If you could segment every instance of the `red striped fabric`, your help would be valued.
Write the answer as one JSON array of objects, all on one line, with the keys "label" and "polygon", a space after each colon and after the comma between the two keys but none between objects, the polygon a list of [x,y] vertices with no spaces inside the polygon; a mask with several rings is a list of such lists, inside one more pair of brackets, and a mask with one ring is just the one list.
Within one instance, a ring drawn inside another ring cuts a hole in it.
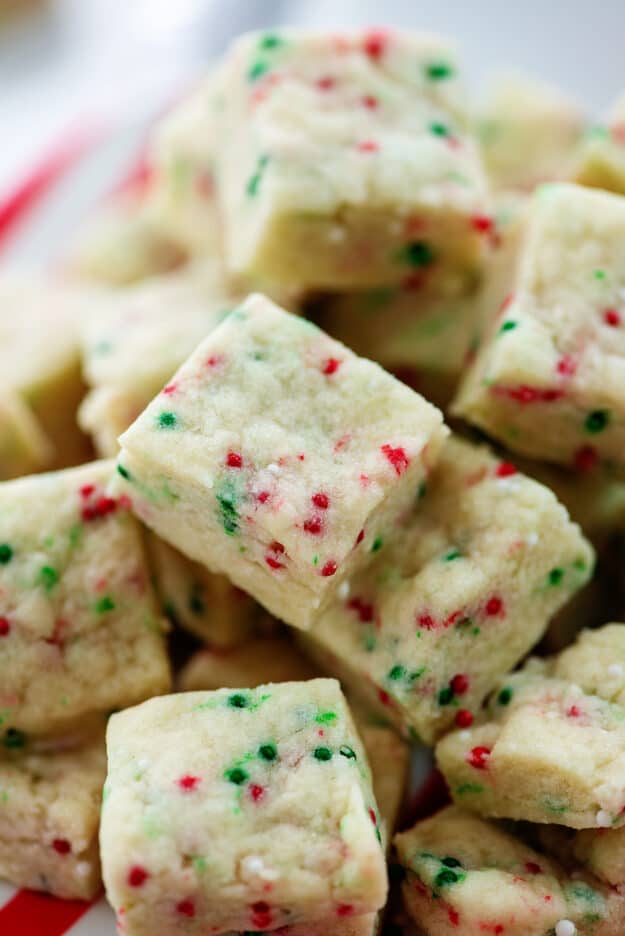
[{"label": "red striped fabric", "polygon": [[0,907],[0,933],[4,936],[62,936],[82,917],[92,908],[93,902],[69,900],[59,900],[44,894],[26,890],[19,890],[5,906]]}]

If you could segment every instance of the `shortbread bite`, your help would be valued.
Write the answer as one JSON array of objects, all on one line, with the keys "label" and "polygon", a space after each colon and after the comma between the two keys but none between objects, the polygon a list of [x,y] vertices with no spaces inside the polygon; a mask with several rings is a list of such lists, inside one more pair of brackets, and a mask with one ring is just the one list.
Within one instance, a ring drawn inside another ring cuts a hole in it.
[{"label": "shortbread bite", "polygon": [[[222,108],[216,152],[217,197],[225,228],[225,259],[230,272],[303,289],[349,289],[398,284],[412,273],[443,282],[449,274],[464,276],[481,266],[485,242],[483,223],[490,209],[480,157],[470,127],[455,51],[446,40],[391,30],[359,31],[348,33],[310,33],[287,30],[244,35],[232,45],[223,65]],[[206,117],[195,128],[201,139],[214,132]]]},{"label": "shortbread bite", "polygon": [[101,853],[107,894],[128,936],[258,930],[375,913],[385,902],[387,886],[384,857],[368,763],[337,681],[321,679],[211,692],[186,693],[154,699],[110,718],[107,738],[109,762],[101,829]]},{"label": "shortbread bite", "polygon": [[176,623],[208,644],[218,648],[224,648],[236,646],[248,638],[252,630],[259,611],[258,605],[245,593],[232,584],[226,576],[212,574],[201,564],[194,562],[153,534],[147,533],[146,542],[155,588],[165,611]]},{"label": "shortbread bite", "polygon": [[550,671],[556,678],[570,681],[583,689],[585,693],[593,694],[625,708],[625,623],[611,623],[594,630],[584,630],[579,634],[575,643],[553,658]]},{"label": "shortbread bite", "polygon": [[557,184],[540,188],[534,197],[514,290],[502,316],[496,320],[461,388],[451,411],[490,433],[518,453],[587,470],[604,461],[622,472],[625,459],[625,401],[622,390],[625,379],[625,334],[620,307],[625,280],[625,256],[618,249],[625,232],[625,198],[573,185]]},{"label": "shortbread bite", "polygon": [[45,435],[33,413],[19,395],[6,384],[0,390],[0,480],[6,480],[43,469],[53,460],[53,447]]},{"label": "shortbread bite", "polygon": [[51,467],[62,467],[88,461],[90,450],[88,442],[76,425],[76,413],[85,388],[81,377],[78,335],[78,321],[95,303],[89,292],[62,286],[38,277],[6,273],[0,278],[0,366],[5,386],[19,395],[31,410],[54,449]]},{"label": "shortbread bite", "polygon": [[540,827],[539,834],[541,844],[549,853],[554,855],[564,863],[572,861],[582,865],[600,879],[622,891],[625,884],[625,828],[611,828],[573,830],[558,825]]},{"label": "shortbread bite", "polygon": [[442,455],[407,526],[387,543],[381,542],[370,566],[344,584],[335,603],[315,625],[306,648],[357,692],[367,691],[369,699],[382,704],[386,713],[398,726],[430,743],[453,725],[470,725],[483,700],[505,670],[515,665],[541,637],[549,619],[590,576],[593,563],[593,551],[551,491],[517,472],[510,463],[497,460],[487,449],[453,438],[445,444]]},{"label": "shortbread bite", "polygon": [[486,98],[478,110],[476,131],[481,144],[484,162],[492,184],[498,188],[514,188],[530,190],[540,183],[564,178],[568,175],[576,145],[581,137],[584,125],[583,115],[577,103],[553,86],[521,74],[509,73],[497,76],[490,85]]},{"label": "shortbread bite", "polygon": [[111,203],[100,209],[80,233],[68,259],[69,273],[85,280],[112,286],[125,286],[173,270],[184,262],[186,256],[184,250],[155,228],[146,215],[145,195],[132,192],[116,197]]},{"label": "shortbread bite", "polygon": [[400,862],[406,874],[402,888],[405,903],[417,926],[417,931],[425,936],[482,936],[487,933],[509,936],[616,936],[621,932],[625,903],[622,896],[579,869],[569,873],[556,862],[539,853],[509,832],[452,805],[396,837],[395,842]]},{"label": "shortbread bite", "polygon": [[131,424],[155,395],[162,390],[176,370],[199,343],[228,313],[237,302],[226,281],[218,261],[212,260],[190,266],[171,275],[154,278],[131,289],[112,293],[106,303],[102,302],[98,313],[85,323],[81,339],[84,375],[90,390],[81,407],[79,417],[82,427],[91,434],[98,452],[105,457],[118,452],[117,439]]},{"label": "shortbread bite", "polygon": [[[611,673],[606,672],[601,696],[593,694],[601,658],[605,658],[611,627],[625,629],[625,625],[610,625],[598,640],[589,639],[592,635],[582,634],[574,648],[547,662],[531,661],[523,671],[504,678],[493,692],[487,712],[473,727],[448,734],[437,746],[436,757],[456,802],[483,815],[558,824],[577,829],[611,828],[623,825],[625,801],[622,778],[625,767],[625,709],[619,699],[625,668],[616,662]],[[575,682],[571,681],[570,670],[575,671]]]},{"label": "shortbread bite", "polygon": [[93,714],[132,704],[169,689],[169,670],[163,634],[164,624],[158,614],[143,551],[140,528],[123,499],[113,499],[104,492],[113,470],[113,463],[102,462],[50,474],[36,475],[0,484],[0,737],[5,745],[14,748],[22,747],[28,734],[60,733]]},{"label": "shortbread bite", "polygon": [[149,219],[163,235],[171,238],[193,256],[213,257],[219,254],[221,247],[221,228],[215,195],[214,168],[214,155],[217,132],[216,128],[221,106],[219,75],[217,70],[204,79],[157,125],[149,147],[149,160],[153,175],[147,199],[146,211]]},{"label": "shortbread bite", "polygon": [[602,124],[589,128],[579,147],[573,174],[574,180],[583,185],[604,189],[625,196],[625,93],[613,105]]},{"label": "shortbread bite", "polygon": [[[216,652],[206,649],[197,652],[184,667],[179,677],[179,686],[183,690],[215,689],[226,686],[246,685],[253,688],[261,683],[311,679],[321,674],[319,670],[286,636],[251,640],[229,652]],[[409,749],[396,732],[365,708],[350,701],[350,706],[371,766],[374,792],[380,815],[389,834],[395,828],[407,783],[409,764]]]},{"label": "shortbread bite", "polygon": [[409,277],[398,286],[335,295],[326,301],[319,322],[332,336],[346,344],[358,354],[376,361],[434,403],[444,406],[450,401],[462,372],[474,357],[481,335],[506,298],[511,286],[523,223],[525,198],[514,193],[500,193],[496,200],[494,218],[488,222],[492,246],[481,278],[474,277],[472,283],[447,283],[448,294],[441,295],[439,291],[423,290],[420,276]]},{"label": "shortbread bite", "polygon": [[251,296],[206,338],[122,438],[117,489],[131,497],[135,511],[158,535],[214,572],[225,574],[276,616],[299,628],[308,629],[343,581],[367,563],[378,542],[390,536],[435,462],[447,433],[440,412],[373,363],[359,358],[310,323],[284,312],[261,295]]},{"label": "shortbread bite", "polygon": [[83,748],[44,754],[37,754],[6,750],[0,755],[0,877],[19,887],[45,891],[58,897],[92,899],[101,887],[98,834],[101,794],[106,772],[104,736],[99,736]]}]

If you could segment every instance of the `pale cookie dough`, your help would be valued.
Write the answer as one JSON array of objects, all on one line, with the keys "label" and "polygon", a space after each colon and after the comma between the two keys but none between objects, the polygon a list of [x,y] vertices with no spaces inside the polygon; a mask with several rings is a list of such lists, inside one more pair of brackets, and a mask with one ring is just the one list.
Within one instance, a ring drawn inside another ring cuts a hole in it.
[{"label": "pale cookie dough", "polygon": [[100,736],[81,749],[43,754],[4,751],[0,756],[0,877],[19,887],[45,891],[58,897],[92,899],[101,887],[98,834],[101,794],[106,772],[104,737]]},{"label": "pale cookie dough", "polygon": [[623,825],[625,801],[622,778],[625,767],[625,709],[622,698],[625,687],[624,644],[625,625],[610,625],[596,632],[583,632],[575,646],[549,661],[530,661],[524,670],[503,679],[492,694],[488,710],[473,727],[447,735],[437,746],[437,760],[456,802],[483,815],[559,824],[578,829],[612,828]]},{"label": "pale cookie dough", "polygon": [[6,480],[41,470],[51,463],[53,456],[53,447],[45,435],[32,411],[15,391],[5,384],[0,389],[0,480]]},{"label": "pale cookie dough", "polygon": [[381,542],[369,568],[350,578],[334,603],[313,628],[306,648],[357,692],[366,692],[398,726],[430,744],[452,725],[469,726],[479,711],[481,702],[507,668],[515,665],[541,637],[549,619],[592,574],[593,552],[551,491],[518,473],[510,463],[500,461],[487,450],[453,438],[448,441],[408,524],[387,545]]},{"label": "pale cookie dough", "polygon": [[42,278],[14,273],[3,273],[0,279],[0,365],[4,384],[20,396],[29,407],[54,448],[52,468],[81,463],[89,458],[90,446],[76,425],[76,412],[84,392],[84,385],[81,377],[78,338],[78,321],[93,305],[94,300],[89,292],[62,286]]},{"label": "pale cookie dough", "polygon": [[127,508],[127,502],[104,493],[113,471],[113,463],[100,462],[69,470],[0,483],[0,747],[23,747],[28,733],[59,733],[93,713],[133,704],[169,688],[169,670],[163,633],[164,625],[158,614],[142,546],[139,525]]},{"label": "pale cookie dough", "polygon": [[575,147],[581,137],[584,125],[583,115],[578,105],[558,89],[546,83],[521,74],[507,73],[496,77],[489,86],[486,98],[479,108],[476,118],[476,132],[481,145],[485,165],[492,184],[498,188],[515,188],[530,190],[542,182],[565,178],[569,172]]},{"label": "pale cookie dough", "polygon": [[127,936],[190,934],[236,930],[259,930],[328,919],[341,920],[375,912],[386,902],[386,869],[367,759],[337,681],[321,679],[260,686],[256,688],[179,694],[155,699],[111,717],[107,736],[109,763],[101,830],[103,874],[108,897]]},{"label": "pale cookie dough", "polygon": [[261,295],[251,296],[202,342],[161,393],[122,437],[116,489],[131,497],[136,514],[161,537],[214,572],[222,573],[264,605],[272,614],[300,628],[308,629],[345,579],[366,563],[372,550],[391,533],[435,463],[447,433],[440,412],[374,364],[359,358],[310,323],[285,313]]},{"label": "pale cookie dough", "polygon": [[170,275],[156,278],[127,290],[114,292],[84,324],[81,337],[84,376],[90,389],[80,409],[79,418],[82,427],[92,435],[97,451],[105,457],[118,452],[117,438],[136,418],[150,401],[165,385],[190,353],[238,302],[226,281],[218,261],[212,260],[196,264]]},{"label": "pale cookie dough", "polygon": [[[245,593],[232,584],[226,576],[212,574],[203,565],[192,561],[149,531],[146,535],[146,545],[156,591],[167,614],[173,621],[211,646],[218,648],[226,648],[238,645],[250,636],[259,613],[258,605]],[[236,684],[249,684],[243,678]],[[272,678],[265,681],[277,681]]]},{"label": "pale cookie dough", "polygon": [[[182,690],[216,689],[223,687],[245,685],[253,688],[261,683],[311,679],[319,675],[319,669],[285,636],[251,640],[230,652],[198,651],[185,666],[179,676],[179,685]],[[367,753],[372,772],[374,793],[385,828],[391,833],[396,825],[408,778],[409,760],[409,748],[396,733],[368,710],[350,700],[350,707]]]},{"label": "pale cookie dough", "polygon": [[515,452],[588,470],[603,462],[623,472],[625,453],[625,318],[622,294],[625,284],[625,255],[620,248],[625,232],[625,198],[573,185],[557,184],[540,187],[534,197],[513,294],[494,323],[460,389],[452,411],[495,436]]},{"label": "pale cookie dough", "polygon": [[436,405],[445,406],[449,403],[462,372],[471,361],[485,327],[492,319],[510,291],[524,214],[525,198],[507,191],[496,198],[494,217],[484,221],[492,246],[481,278],[477,278],[459,295],[443,295],[424,288],[421,275],[408,276],[399,286],[339,294],[326,300],[319,323],[336,339],[342,341],[358,354],[376,361]]},{"label": "pale cookie dough", "polygon": [[394,838],[399,858],[406,875],[402,888],[405,904],[417,927],[417,933],[427,936],[483,936],[487,934],[506,936],[620,936],[625,910],[625,899],[579,868],[570,874],[556,862],[539,853],[506,830],[452,805]]},{"label": "pale cookie dough", "polygon": [[[490,208],[477,143],[473,140],[454,48],[442,39],[390,30],[357,31],[343,34],[308,33],[288,30],[244,35],[233,44],[223,65],[223,90],[215,164],[218,202],[225,228],[224,256],[230,272],[303,289],[352,289],[395,284],[416,273],[441,282],[473,275],[481,266],[485,244],[483,225]],[[198,123],[195,134],[202,138],[214,132],[209,117]]]},{"label": "pale cookie dough", "polygon": [[79,234],[68,258],[68,270],[72,275],[88,281],[121,287],[173,270],[184,262],[186,256],[184,250],[156,229],[147,217],[143,192],[140,197],[133,193],[118,196],[109,204],[100,209]]},{"label": "pale cookie dough", "polygon": [[613,105],[602,124],[589,128],[579,148],[573,174],[574,179],[580,184],[607,190],[625,196],[625,93]]}]

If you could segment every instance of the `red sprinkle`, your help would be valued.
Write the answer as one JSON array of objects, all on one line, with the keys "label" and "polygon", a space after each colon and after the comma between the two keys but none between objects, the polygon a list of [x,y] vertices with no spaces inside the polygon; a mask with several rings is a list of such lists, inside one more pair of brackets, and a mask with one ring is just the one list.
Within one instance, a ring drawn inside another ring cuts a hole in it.
[{"label": "red sprinkle", "polygon": [[256,495],[256,499],[261,503],[266,503],[269,499],[271,495],[269,491],[261,491]]},{"label": "red sprinkle", "polygon": [[183,899],[176,904],[176,911],[180,914],[191,918],[195,916],[195,906],[192,900],[188,899]]},{"label": "red sprinkle", "polygon": [[396,474],[399,476],[407,469],[410,463],[410,460],[407,455],[404,448],[400,447],[393,447],[388,444],[381,445],[381,450],[395,470]]},{"label": "red sprinkle", "polygon": [[130,867],[127,877],[128,884],[132,887],[139,887],[143,885],[149,876],[148,872],[142,867],[138,865]]},{"label": "red sprinkle", "polygon": [[566,713],[568,717],[572,717],[575,718],[581,716],[581,712],[577,705],[572,705],[567,711]]},{"label": "red sprinkle", "polygon": [[457,727],[462,728],[468,728],[473,724],[474,718],[473,714],[467,709],[460,709],[456,714],[455,719],[455,723]]},{"label": "red sprinkle", "polygon": [[319,90],[324,91],[330,90],[334,87],[336,83],[334,78],[330,76],[323,76],[316,81],[316,86]]},{"label": "red sprinkle", "polygon": [[380,702],[384,705],[389,705],[391,701],[389,694],[383,689],[378,689],[378,698]]},{"label": "red sprinkle", "polygon": [[504,462],[499,463],[495,470],[495,476],[499,478],[504,478],[516,474],[517,470],[515,466],[510,462]]},{"label": "red sprinkle", "polygon": [[277,541],[272,541],[269,546],[269,548],[272,552],[280,554],[285,554],[285,549],[284,545]]},{"label": "red sprinkle", "polygon": [[324,363],[322,367],[322,374],[329,376],[333,374],[337,371],[340,366],[341,362],[339,359],[333,358],[328,358]]},{"label": "red sprinkle", "polygon": [[470,765],[476,769],[483,770],[487,768],[487,764],[491,753],[491,749],[485,746],[476,746],[466,755],[465,759]]},{"label": "red sprinkle", "polygon": [[71,851],[71,846],[69,841],[61,838],[53,839],[52,846],[57,853],[61,855],[68,855]]},{"label": "red sprinkle", "polygon": [[525,863],[525,868],[528,873],[535,875],[542,873],[542,868],[535,862],[529,861]]},{"label": "red sprinkle", "polygon": [[577,450],[574,456],[574,465],[577,470],[584,472],[589,471],[596,467],[599,460],[598,452],[591,446],[583,446]]},{"label": "red sprinkle", "polygon": [[455,695],[462,695],[469,689],[469,678],[464,674],[457,674],[451,679],[450,686]]},{"label": "red sprinkle", "polygon": [[8,636],[11,630],[11,625],[9,621],[6,617],[0,617],[0,637]]},{"label": "red sprinkle", "polygon": [[448,907],[448,916],[450,923],[454,926],[459,926],[460,917],[458,911],[451,907]]},{"label": "red sprinkle", "polygon": [[434,618],[430,614],[422,614],[417,617],[417,623],[419,627],[423,627],[427,630],[431,630],[435,629],[436,625]]},{"label": "red sprinkle", "polygon": [[368,623],[374,620],[374,607],[372,603],[368,603],[357,597],[353,597],[347,603],[347,608],[357,614],[361,623]]},{"label": "red sprinkle", "polygon": [[250,784],[249,791],[251,796],[254,802],[258,802],[263,796],[265,792],[265,788],[260,785],[256,784]]},{"label": "red sprinkle", "polygon": [[272,921],[272,914],[270,906],[265,901],[260,901],[252,904],[252,922],[256,929],[265,929],[271,925]]},{"label": "red sprinkle", "polygon": [[572,376],[575,372],[577,368],[577,362],[572,356],[567,354],[562,357],[558,362],[556,368],[558,373],[563,376]]},{"label": "red sprinkle", "polygon": [[240,453],[236,452],[229,452],[227,455],[226,462],[227,466],[233,468],[241,468],[243,463],[242,457]]},{"label": "red sprinkle", "polygon": [[487,615],[491,616],[495,616],[503,612],[503,603],[502,599],[498,596],[493,596],[487,601],[485,610]]},{"label": "red sprinkle", "polygon": [[304,521],[303,527],[306,532],[312,535],[318,535],[322,533],[323,528],[323,524],[321,518],[317,517],[312,517]]},{"label": "red sprinkle", "polygon": [[209,356],[206,360],[206,365],[210,367],[215,367],[222,363],[223,359],[223,355],[215,354]]},{"label": "red sprinkle", "polygon": [[492,231],[494,224],[492,217],[478,214],[471,217],[471,225],[473,229],[481,233],[488,233]]},{"label": "red sprinkle", "polygon": [[369,109],[375,109],[378,107],[379,103],[378,99],[372,95],[366,95],[361,98],[361,102],[363,106]]},{"label": "red sprinkle", "polygon": [[355,545],[359,545],[363,540],[365,535],[365,531],[363,527],[359,532],[355,542]]},{"label": "red sprinkle", "polygon": [[348,904],[341,904],[337,906],[336,913],[338,917],[347,917],[352,915],[354,911],[353,906]]},{"label": "red sprinkle", "polygon": [[559,399],[565,394],[561,389],[541,389],[525,385],[510,388],[493,385],[490,389],[493,394],[506,397],[523,405],[544,402],[553,402]]},{"label": "red sprinkle", "polygon": [[371,807],[369,810],[369,816],[374,826],[377,826],[377,818],[375,812]]},{"label": "red sprinkle", "polygon": [[603,319],[606,324],[612,327],[618,327],[621,323],[621,316],[617,309],[611,308],[606,308],[603,313]]},{"label": "red sprinkle", "polygon": [[361,141],[357,144],[357,151],[367,153],[377,152],[380,148],[378,143],[374,140],[369,139]]},{"label": "red sprinkle", "polygon": [[101,494],[94,503],[87,503],[82,509],[81,513],[82,519],[86,522],[90,522],[113,513],[117,510],[118,504],[115,499]]},{"label": "red sprinkle", "polygon": [[338,567],[338,563],[334,560],[328,560],[324,565],[321,571],[321,576],[326,577],[333,576],[336,572]]},{"label": "red sprinkle", "polygon": [[324,492],[318,492],[313,495],[311,499],[312,503],[320,509],[324,510],[328,509],[329,505],[329,498]]},{"label": "red sprinkle", "polygon": [[364,52],[371,58],[378,60],[381,58],[385,50],[387,42],[387,37],[385,32],[381,30],[373,30],[366,35],[364,39]]},{"label": "red sprinkle", "polygon": [[192,791],[196,788],[200,781],[200,777],[189,774],[187,774],[177,779],[177,784],[182,790],[187,791]]},{"label": "red sprinkle", "polygon": [[166,395],[170,395],[174,393],[175,392],[177,388],[177,384],[175,383],[171,383],[164,387],[162,393]]},{"label": "red sprinkle", "polygon": [[96,487],[92,484],[86,484],[80,487],[80,493],[83,498],[88,498],[94,491]]}]

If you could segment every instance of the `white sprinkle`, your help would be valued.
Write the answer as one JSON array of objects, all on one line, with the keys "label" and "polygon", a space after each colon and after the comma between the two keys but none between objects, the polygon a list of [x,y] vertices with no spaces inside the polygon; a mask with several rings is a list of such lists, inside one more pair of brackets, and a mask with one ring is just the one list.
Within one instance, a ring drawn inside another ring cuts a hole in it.
[{"label": "white sprinkle", "polygon": [[528,534],[527,539],[527,544],[530,546],[535,546],[538,542],[538,535],[536,532],[532,532]]},{"label": "white sprinkle", "polygon": [[280,466],[274,463],[270,463],[267,467],[268,471],[275,475],[279,474],[281,471]]},{"label": "white sprinkle", "polygon": [[148,758],[142,757],[137,759],[137,767],[140,771],[144,771],[150,766],[150,762]]},{"label": "white sprinkle", "polygon": [[90,874],[92,870],[91,866],[87,861],[78,862],[75,868],[75,871],[78,876],[82,878],[86,878]]},{"label": "white sprinkle", "polygon": [[625,671],[622,665],[618,663],[613,663],[608,666],[608,675],[616,677],[622,677]]},{"label": "white sprinkle", "polygon": [[507,478],[501,478],[496,481],[496,486],[501,490],[512,492],[519,490],[520,486],[520,482],[514,478],[509,477]]},{"label": "white sprinkle", "polygon": [[561,920],[556,923],[555,930],[555,936],[575,936],[576,930],[576,926],[572,921],[568,920]]},{"label": "white sprinkle", "polygon": [[350,584],[348,581],[344,581],[339,585],[338,590],[338,595],[341,600],[343,600],[347,598],[350,592]]},{"label": "white sprinkle", "polygon": [[459,738],[463,743],[468,741],[471,737],[471,733],[466,730],[464,730],[459,732]]},{"label": "white sprinkle", "polygon": [[611,827],[612,823],[612,818],[609,812],[605,810],[601,809],[596,813],[596,823],[598,827],[605,827],[603,828]]},{"label": "white sprinkle", "polygon": [[262,858],[258,856],[250,855],[242,859],[241,868],[244,879],[255,878],[260,878],[267,881],[276,880],[279,876],[279,872],[271,868],[265,864]]},{"label": "white sprinkle", "polygon": [[345,230],[343,227],[336,225],[329,229],[327,235],[327,239],[332,242],[340,242],[345,240],[347,235]]}]

